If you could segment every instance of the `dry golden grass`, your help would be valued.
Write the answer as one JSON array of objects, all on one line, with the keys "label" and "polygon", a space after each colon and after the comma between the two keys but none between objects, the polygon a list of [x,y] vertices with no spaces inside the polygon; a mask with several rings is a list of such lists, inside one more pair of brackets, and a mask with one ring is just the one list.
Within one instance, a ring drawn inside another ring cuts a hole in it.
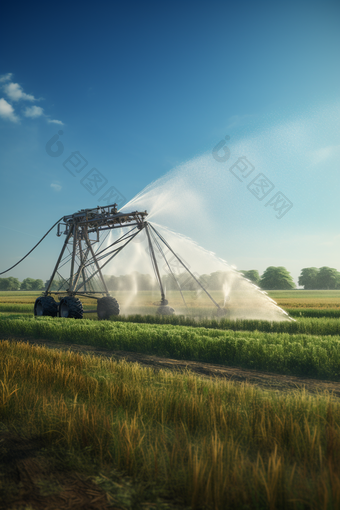
[{"label": "dry golden grass", "polygon": [[249,385],[238,385],[223,381],[205,381],[190,374],[174,374],[164,371],[155,373],[150,369],[142,369],[136,364],[120,363],[77,354],[52,351],[22,343],[2,341],[0,347],[0,419],[6,426],[13,427],[25,434],[43,436],[49,444],[88,454],[106,466],[110,465],[142,480],[156,484],[164,496],[177,497],[193,508],[335,509],[340,507],[340,404],[329,395],[313,397],[303,392],[286,395],[263,393]]}]

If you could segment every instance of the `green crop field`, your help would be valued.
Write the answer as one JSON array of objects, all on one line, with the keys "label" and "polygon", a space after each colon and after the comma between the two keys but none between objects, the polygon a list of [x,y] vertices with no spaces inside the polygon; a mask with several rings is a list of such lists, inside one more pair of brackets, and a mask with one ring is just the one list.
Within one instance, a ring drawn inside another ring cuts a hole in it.
[{"label": "green crop field", "polygon": [[[86,319],[78,321],[56,318],[40,317],[35,319],[32,315],[33,305],[38,293],[27,292],[9,293],[2,292],[0,296],[0,330],[3,337],[35,338],[65,342],[71,342],[129,351],[170,356],[174,358],[210,362],[287,374],[301,375],[336,380],[340,378],[340,331],[339,308],[306,308],[302,306],[294,307],[287,310],[295,320],[275,322],[252,320],[230,320],[226,318],[216,319],[201,317],[181,316],[133,315],[112,317],[110,321],[98,322],[95,314],[88,315]],[[304,294],[308,302],[313,298],[317,300],[324,299],[328,304],[340,295],[339,291],[277,291],[271,293],[273,298],[286,300],[297,294],[302,305]],[[139,299],[139,305],[143,304],[146,312],[154,309],[152,292],[145,292]],[[84,299],[84,309],[93,309],[93,300]],[[120,300],[128,299],[127,293],[120,292]],[[194,293],[188,292],[186,298],[190,298]]]},{"label": "green crop field", "polygon": [[269,296],[276,301],[278,305],[284,308],[321,308],[319,309],[328,308],[340,309],[340,290],[291,290],[289,291],[268,291]]},{"label": "green crop field", "polygon": [[[81,320],[33,316],[33,304],[39,292],[0,293],[0,480],[0,498],[10,509],[21,496],[31,509],[39,495],[40,508],[62,508],[63,495],[69,488],[61,473],[67,473],[67,480],[82,480],[84,491],[103,499],[100,508],[114,508],[275,509],[340,509],[340,404],[337,397],[321,392],[314,397],[306,391],[284,392],[261,391],[252,385],[202,379],[189,373],[175,374],[162,370],[158,372],[132,364],[43,348],[23,343],[19,339],[39,339],[67,345],[78,344],[161,356],[181,360],[191,360],[280,374],[340,382],[340,291],[279,291],[269,293],[295,320],[278,322],[206,318],[204,306],[196,316],[158,316],[154,314],[156,296],[146,292],[135,305],[134,314],[113,317],[108,321],[98,321],[95,314]],[[43,446],[39,457],[33,459],[35,478],[18,486],[15,478],[21,463],[1,464],[1,455],[9,456],[14,444],[35,442],[37,437]],[[118,299],[125,304],[131,298],[122,292]],[[93,309],[93,301],[84,299],[84,308]],[[16,437],[7,445],[5,437]],[[194,296],[187,301],[194,306]]]},{"label": "green crop field", "polygon": [[[291,290],[289,291],[268,291],[268,295],[277,302],[277,304],[285,309],[301,308],[324,309],[340,309],[340,290],[321,290],[315,291]],[[132,309],[137,309],[141,307],[148,309],[150,314],[155,309],[154,302],[159,301],[159,292],[142,291],[135,295],[127,291],[117,291],[114,294],[123,308],[129,307],[132,313],[138,313]],[[42,292],[25,291],[11,292],[0,291],[0,304],[30,304],[34,305],[35,300]],[[210,304],[209,299],[205,296],[201,296],[199,300],[197,298],[197,292],[185,291],[184,295],[189,308],[196,307],[205,307]],[[174,307],[183,307],[183,303],[178,292],[168,291],[169,299]],[[212,297],[218,302],[223,302],[223,292],[212,291]],[[92,300],[84,298],[85,305],[90,305]]]},{"label": "green crop field", "polygon": [[[166,356],[174,358],[216,363],[228,366],[237,366],[286,374],[301,375],[336,380],[340,380],[340,325],[338,319],[302,319],[296,322],[267,323],[263,321],[223,321],[224,329],[213,327],[192,327],[184,325],[136,323],[125,321],[110,321],[100,322],[86,319],[78,320],[44,317],[34,318],[22,316],[1,314],[0,319],[0,329],[2,336],[9,337],[45,339],[59,342],[85,344],[116,350],[121,350]],[[307,334],[314,330],[323,331],[323,334]],[[296,334],[286,332],[292,326]],[[160,320],[173,320],[171,317]],[[266,329],[272,332],[265,332],[260,329]],[[276,328],[281,332],[273,332]]]}]

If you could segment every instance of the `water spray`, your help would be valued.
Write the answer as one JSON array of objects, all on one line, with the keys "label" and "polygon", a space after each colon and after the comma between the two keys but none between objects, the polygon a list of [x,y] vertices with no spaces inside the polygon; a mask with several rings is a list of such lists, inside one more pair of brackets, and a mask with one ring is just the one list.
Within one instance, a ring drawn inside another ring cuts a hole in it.
[{"label": "water spray", "polygon": [[[125,206],[124,210],[117,211],[117,204],[90,209],[83,209],[73,214],[62,217],[49,230],[28,254],[1,275],[16,266],[29,255],[57,225],[57,237],[65,236],[63,245],[45,290],[34,304],[34,315],[71,318],[82,318],[85,313],[96,313],[101,320],[120,313],[120,306],[117,300],[112,297],[103,274],[103,269],[113,260],[116,268],[130,260],[130,265],[136,263],[136,257],[129,257],[129,251],[122,257],[115,259],[122,251],[134,246],[133,240],[144,231],[148,249],[144,252],[149,256],[160,292],[160,301],[153,303],[157,308],[156,314],[171,315],[176,312],[169,304],[166,293],[167,280],[162,280],[159,262],[164,259],[164,267],[181,295],[185,308],[178,313],[192,313],[186,302],[182,276],[186,273],[199,290],[213,305],[216,317],[227,316],[234,318],[254,318],[278,320],[289,320],[289,316],[274,301],[222,261],[200,247],[190,239],[168,230],[163,234],[164,228],[147,220],[148,212],[135,210],[130,213]],[[208,285],[174,249],[178,242],[185,246],[187,256],[188,248],[192,250],[188,260],[199,260],[202,269],[218,264],[221,275],[225,275],[220,283],[224,298],[219,304],[208,290]],[[80,297],[96,300],[96,309],[84,310]],[[172,259],[183,269],[178,275],[172,266]],[[143,253],[136,253],[139,262]]]},{"label": "water spray", "polygon": [[[117,300],[111,296],[101,270],[118,255],[142,230],[146,230],[151,261],[160,290],[161,299],[156,313],[163,315],[172,315],[176,311],[168,305],[155,252],[156,248],[166,262],[184,298],[178,282],[161,247],[161,243],[165,245],[203,290],[218,309],[218,315],[223,315],[223,310],[175,252],[168,243],[146,219],[148,211],[119,212],[116,204],[89,209],[83,209],[73,214],[65,216],[56,223],[58,237],[65,236],[63,245],[43,295],[37,298],[34,307],[34,316],[58,316],[68,318],[82,318],[85,313],[97,313],[99,319],[107,319],[112,315],[117,315],[121,312]],[[106,247],[102,248],[103,240],[100,244],[100,232],[105,231],[111,231],[115,229],[122,229],[123,233],[120,237]],[[80,296],[97,300],[97,308],[93,310],[84,310]],[[68,263],[70,267],[68,278],[64,278],[60,271]],[[59,285],[58,290],[51,290],[58,276]],[[59,303],[55,300],[55,296],[59,298]]]}]

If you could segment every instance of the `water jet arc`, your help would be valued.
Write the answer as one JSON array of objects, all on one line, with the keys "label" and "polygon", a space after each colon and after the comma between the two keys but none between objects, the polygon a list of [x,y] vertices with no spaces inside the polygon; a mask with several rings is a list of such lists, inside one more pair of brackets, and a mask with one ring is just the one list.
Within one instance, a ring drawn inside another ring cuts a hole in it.
[{"label": "water jet arc", "polygon": [[[157,313],[168,315],[174,313],[174,309],[169,307],[161,277],[155,251],[155,247],[164,259],[179,289],[185,305],[184,297],[179,283],[176,278],[162,249],[161,242],[172,253],[188,273],[204,291],[220,312],[224,312],[209,293],[162,236],[146,219],[147,211],[119,212],[116,204],[106,206],[99,206],[93,209],[83,209],[71,215],[64,216],[58,224],[57,236],[66,235],[65,240],[45,291],[41,297],[37,299],[35,306],[35,315],[57,315],[65,317],[82,318],[84,313],[90,313],[94,310],[84,311],[78,296],[83,296],[97,300],[97,312],[99,318],[108,318],[110,313],[118,315],[120,311],[117,301],[111,297],[102,272],[103,268],[127,246],[142,230],[146,230],[151,261],[160,290],[161,300]],[[111,231],[115,229],[127,230],[119,238],[101,250],[103,240],[100,244],[99,235],[101,231]],[[59,271],[65,264],[70,264],[69,278],[64,278]],[[57,291],[51,290],[55,277],[59,277],[60,284]],[[52,294],[59,298],[60,304],[54,301]],[[95,251],[94,247],[97,243],[100,245]],[[97,286],[94,285],[95,277]]]}]

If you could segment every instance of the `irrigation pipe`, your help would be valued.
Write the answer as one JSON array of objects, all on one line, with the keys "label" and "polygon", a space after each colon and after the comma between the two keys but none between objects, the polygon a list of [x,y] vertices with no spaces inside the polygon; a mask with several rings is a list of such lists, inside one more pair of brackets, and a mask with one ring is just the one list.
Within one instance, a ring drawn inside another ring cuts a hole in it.
[{"label": "irrigation pipe", "polygon": [[34,247],[22,258],[15,264],[8,269],[2,272],[0,272],[0,275],[4,274],[8,272],[18,265],[36,249],[37,247],[53,229],[63,218],[62,216],[46,233]]}]

